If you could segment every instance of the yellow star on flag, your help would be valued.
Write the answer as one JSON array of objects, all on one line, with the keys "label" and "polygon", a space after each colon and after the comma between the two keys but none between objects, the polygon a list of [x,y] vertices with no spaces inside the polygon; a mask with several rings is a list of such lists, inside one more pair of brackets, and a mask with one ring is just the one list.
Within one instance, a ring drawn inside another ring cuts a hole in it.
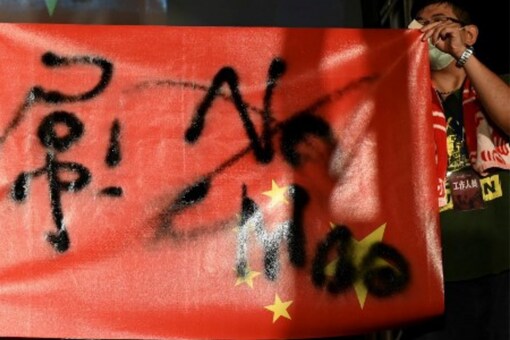
[{"label": "yellow star on flag", "polygon": [[287,192],[288,192],[289,186],[280,187],[273,179],[272,182],[272,186],[270,191],[263,192],[263,195],[265,195],[271,198],[271,202],[270,205],[273,206],[281,202],[287,204],[289,203],[286,196]]},{"label": "yellow star on flag", "polygon": [[[354,266],[358,268],[363,258],[367,253],[369,249],[373,244],[377,242],[381,242],[383,238],[386,225],[387,224],[383,224],[368,235],[360,241],[354,240],[353,249],[354,247],[353,262]],[[361,309],[363,309],[366,299],[368,291],[366,287],[363,282],[362,278],[358,278],[353,284]],[[329,276],[331,277],[335,275],[336,265],[338,261],[338,258],[328,264],[325,268],[325,275]],[[383,260],[380,262],[387,264],[387,262]]]},{"label": "yellow star on flag", "polygon": [[250,270],[252,269],[248,269],[248,273],[243,277],[238,277],[236,281],[235,286],[245,283],[251,288],[253,288],[253,282],[254,278],[260,275],[262,273],[255,271]]},{"label": "yellow star on flag", "polygon": [[275,323],[280,317],[284,317],[290,320],[291,318],[287,310],[289,307],[293,302],[294,301],[288,301],[282,302],[278,295],[279,294],[275,294],[275,299],[273,304],[263,307],[266,309],[273,312],[273,323]]}]

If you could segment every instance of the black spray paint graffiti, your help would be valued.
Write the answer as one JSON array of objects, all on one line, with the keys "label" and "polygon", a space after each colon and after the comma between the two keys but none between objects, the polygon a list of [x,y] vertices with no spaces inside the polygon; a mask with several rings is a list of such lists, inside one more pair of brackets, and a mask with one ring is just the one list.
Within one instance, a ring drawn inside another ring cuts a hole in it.
[{"label": "black spray paint graffiti", "polygon": [[247,188],[243,185],[243,194],[241,210],[241,216],[238,228],[236,266],[237,275],[243,277],[247,275],[248,269],[248,237],[253,228],[258,242],[262,245],[264,252],[264,271],[267,278],[271,280],[276,280],[279,270],[279,250],[282,242],[286,241],[287,245],[289,260],[295,267],[304,267],[306,256],[305,243],[306,243],[304,230],[303,217],[306,206],[309,200],[309,195],[303,188],[298,185],[292,185],[289,190],[293,201],[293,215],[291,220],[282,223],[274,228],[272,232],[268,232],[265,226],[263,214],[255,202],[247,196]]},{"label": "black spray paint graffiti", "polygon": [[[229,67],[222,68],[214,78],[210,88],[187,82],[168,81],[158,82],[157,85],[168,85],[205,91],[206,95],[199,105],[185,136],[187,142],[194,143],[198,140],[204,127],[206,115],[214,99],[218,97],[233,103],[239,114],[250,144],[218,166],[215,170],[205,175],[179,193],[173,203],[167,206],[160,215],[158,232],[177,240],[188,237],[186,233],[175,230],[172,221],[175,216],[204,201],[215,177],[253,150],[256,160],[262,164],[268,163],[273,159],[274,151],[272,144],[272,137],[281,131],[280,149],[285,161],[294,168],[299,167],[302,163],[302,157],[297,150],[299,144],[305,141],[309,135],[317,137],[329,145],[335,144],[329,123],[313,113],[319,108],[364,83],[373,81],[376,77],[367,77],[318,100],[306,109],[296,113],[287,120],[271,125],[274,120],[271,109],[271,99],[278,80],[285,72],[285,63],[279,59],[274,59],[269,69],[263,111],[248,105],[243,99],[239,89],[239,79],[235,70]],[[340,244],[337,254],[341,255],[333,282],[327,284],[328,291],[339,294],[359,276],[363,276],[369,292],[377,296],[390,296],[404,289],[409,283],[410,271],[406,260],[396,249],[383,243],[378,243],[372,246],[359,267],[355,267],[352,260],[352,237],[347,227],[341,227],[330,234],[318,247],[312,266],[313,283],[319,288],[326,285],[325,270],[328,251],[337,240]],[[298,269],[306,266],[306,239],[304,231],[303,218],[306,206],[310,198],[306,190],[295,183],[289,191],[293,201],[293,215],[291,220],[281,223],[270,232],[265,228],[263,214],[255,202],[247,194],[247,187],[243,184],[241,210],[237,241],[236,270],[238,277],[244,277],[248,270],[248,235],[253,231],[264,252],[264,274],[270,280],[277,280],[280,265],[279,256],[281,244],[286,242],[290,263]],[[248,110],[260,114],[263,120],[261,137],[257,136],[254,126],[248,115]],[[392,265],[382,267],[374,265],[377,259],[384,259]],[[226,82],[231,92],[230,98],[219,89]],[[202,229],[193,233],[194,237],[206,234],[206,230]]]},{"label": "black spray paint graffiti", "polygon": [[[38,136],[41,142],[46,148],[46,164],[42,167],[30,172],[24,172],[20,174],[13,185],[12,196],[15,201],[22,202],[27,198],[29,180],[46,173],[49,184],[52,216],[58,232],[48,234],[48,240],[58,252],[65,252],[69,247],[69,236],[65,225],[61,202],[61,191],[74,192],[80,191],[91,181],[91,175],[89,170],[81,164],[72,162],[59,162],[56,157],[57,153],[66,151],[82,136],[84,127],[80,120],[72,113],[61,111],[56,111],[44,118],[38,129]],[[63,170],[77,174],[77,178],[71,182],[62,181],[59,177],[59,172]],[[64,124],[69,130],[66,136],[58,136],[55,128],[57,124]]]},{"label": "black spray paint graffiti", "polygon": [[[334,138],[328,123],[308,110],[300,111],[287,120],[271,125],[274,120],[271,109],[272,97],[278,81],[286,70],[286,63],[279,58],[274,58],[269,67],[264,98],[264,110],[258,110],[251,107],[251,111],[256,111],[262,115],[263,123],[261,138],[257,135],[254,125],[248,114],[249,105],[244,101],[239,89],[239,78],[236,71],[230,67],[224,67],[214,76],[211,86],[206,88],[187,83],[168,82],[173,86],[181,86],[206,91],[204,99],[200,102],[185,135],[185,142],[196,143],[204,127],[205,119],[215,98],[220,97],[233,103],[239,115],[249,141],[249,145],[235,154],[217,167],[211,172],[203,175],[196,181],[182,190],[177,196],[172,203],[165,207],[159,217],[158,234],[163,234],[177,239],[184,235],[174,230],[172,222],[177,215],[201,202],[207,197],[213,179],[253,150],[256,160],[262,164],[266,164],[273,159],[274,153],[272,138],[277,132],[282,131],[280,146],[285,159],[294,167],[299,165],[300,157],[296,147],[309,135],[314,135],[322,139],[329,145],[334,145]],[[219,90],[225,82],[232,93],[232,97],[227,97]],[[321,102],[326,102],[325,98],[321,98]]]},{"label": "black spray paint graffiti", "polygon": [[[52,215],[57,231],[48,235],[46,240],[59,252],[64,252],[69,249],[70,239],[64,219],[61,196],[61,192],[78,192],[90,183],[92,177],[90,171],[84,166],[75,162],[62,162],[57,159],[57,154],[65,152],[84,135],[84,126],[74,113],[63,111],[54,111],[44,118],[38,128],[37,134],[40,141],[46,150],[46,162],[42,167],[31,171],[21,173],[14,182],[11,193],[12,198],[18,202],[24,202],[28,195],[30,181],[34,178],[46,174],[48,180]],[[31,89],[22,107],[16,114],[0,138],[0,146],[7,137],[20,123],[31,106],[38,102],[44,102],[50,104],[70,103],[91,100],[105,90],[112,78],[113,64],[101,58],[86,56],[70,57],[60,57],[48,51],[42,57],[42,63],[49,68],[66,67],[79,64],[96,66],[101,69],[100,81],[91,89],[79,94],[67,94],[57,91],[47,91],[38,85]],[[111,129],[110,144],[105,161],[109,167],[116,167],[121,161],[120,145],[120,123],[115,119]],[[107,187],[99,193],[110,196],[122,196],[122,188],[116,187]],[[73,181],[63,181],[59,175],[65,171],[73,173],[76,177]],[[67,130],[67,134],[63,135],[57,133],[57,125],[63,125]]]},{"label": "black spray paint graffiti", "polygon": [[50,68],[67,67],[75,65],[87,65],[96,66],[101,69],[101,75],[99,80],[95,87],[83,93],[72,95],[74,94],[67,94],[57,91],[47,91],[41,87],[37,86],[32,89],[31,92],[35,98],[36,102],[39,99],[48,103],[66,103],[84,101],[92,99],[103,92],[107,87],[111,80],[113,75],[113,64],[102,58],[87,56],[79,56],[70,58],[57,56],[57,55],[51,52],[47,52],[42,57],[42,61],[44,65]]},{"label": "black spray paint graffiti", "polygon": [[[350,230],[345,226],[338,226],[330,231],[323,241],[319,243],[313,263],[312,268],[312,281],[318,287],[326,287],[329,292],[337,294],[342,292],[353,284],[358,278],[362,279],[369,293],[379,297],[385,297],[393,295],[403,290],[408,284],[410,280],[410,269],[408,263],[398,250],[391,246],[380,242],[375,243],[369,248],[368,252],[361,261],[360,265],[356,266],[354,262],[354,241]],[[327,265],[328,254],[334,249],[339,257],[335,269],[334,279],[328,280],[326,276],[325,269]],[[376,264],[377,260],[383,260],[387,263],[384,265]]]},{"label": "black spray paint graffiti", "polygon": [[[116,118],[111,127],[109,144],[106,155],[105,160],[106,165],[110,168],[118,167],[122,159],[121,145],[120,143],[121,127],[120,123]],[[100,191],[100,195],[116,197],[121,197],[123,194],[123,188],[115,186],[110,186],[105,188]]]},{"label": "black spray paint graffiti", "polygon": [[113,64],[103,58],[88,56],[62,57],[50,52],[48,52],[42,55],[41,61],[46,67],[51,68],[70,67],[74,65],[87,65],[97,67],[102,71],[98,83],[91,89],[82,93],[76,94],[66,94],[58,91],[50,90],[46,90],[40,86],[36,86],[30,89],[23,103],[0,136],[0,146],[4,143],[6,139],[14,129],[16,129],[25,117],[28,111],[34,104],[39,103],[57,104],[64,103],[70,103],[90,100],[102,93],[108,87],[113,75]]},{"label": "black spray paint graffiti", "polygon": [[[393,247],[381,242],[374,243],[370,248],[358,266],[354,261],[354,240],[349,229],[344,226],[339,226],[329,232],[325,239],[318,244],[312,267],[312,280],[315,286],[319,288],[325,287],[330,293],[338,294],[350,287],[359,277],[373,296],[384,297],[391,296],[403,290],[408,284],[410,280],[410,271],[408,263],[399,251]],[[280,248],[283,242],[287,244],[289,263],[298,269],[306,266],[306,237],[304,231],[303,215],[310,198],[306,190],[298,185],[292,185],[289,189],[290,196],[293,200],[293,215],[291,220],[281,223],[268,232],[265,226],[263,214],[255,202],[246,195],[247,188],[243,185],[243,195],[237,242],[236,270],[238,277],[245,277],[248,273],[248,239],[250,232],[254,233],[258,242],[262,246],[264,254],[264,272],[266,277],[273,281],[277,279],[280,265],[279,259]],[[333,279],[328,281],[325,273],[329,253],[335,249],[339,259],[336,265]],[[385,265],[378,264],[378,260],[385,260]]]},{"label": "black spray paint graffiti", "polygon": [[[233,103],[239,115],[250,144],[233,155],[210,172],[182,190],[173,201],[160,213],[158,233],[177,239],[189,237],[173,228],[172,222],[174,217],[205,200],[214,178],[252,151],[257,161],[262,164],[270,163],[274,156],[273,137],[281,132],[280,150],[286,162],[293,167],[299,167],[303,160],[296,148],[310,135],[317,137],[329,145],[335,144],[329,124],[314,113],[320,107],[341,97],[348,92],[375,80],[377,76],[363,77],[334,92],[320,98],[310,106],[294,114],[287,120],[276,122],[271,111],[272,98],[279,79],[283,76],[287,66],[282,59],[275,58],[269,68],[262,110],[245,103],[239,88],[239,78],[235,70],[229,67],[222,68],[215,76],[210,87],[184,82],[167,81],[157,84],[183,87],[207,92],[195,113],[185,135],[185,141],[191,144],[197,143],[204,128],[206,116],[214,100],[219,97]],[[402,255],[395,249],[380,242],[373,246],[359,268],[355,268],[352,261],[352,238],[348,229],[344,226],[330,233],[318,247],[312,267],[312,278],[317,287],[326,287],[330,292],[337,293],[342,291],[361,275],[370,292],[378,296],[389,296],[405,288],[409,281],[409,267]],[[20,174],[13,185],[12,196],[18,202],[26,200],[29,180],[46,173],[50,186],[50,197],[53,217],[58,232],[49,234],[48,239],[58,252],[63,252],[69,248],[69,236],[66,229],[61,204],[61,191],[76,192],[85,187],[91,180],[91,173],[80,163],[58,162],[56,153],[65,151],[83,135],[83,125],[74,114],[62,111],[55,111],[43,120],[39,128],[39,138],[47,150],[46,164],[38,169]],[[249,226],[253,225],[257,240],[263,247],[265,276],[271,280],[276,280],[279,272],[279,252],[282,242],[286,242],[290,264],[301,269],[306,265],[306,241],[303,222],[305,208],[310,198],[305,189],[294,183],[289,191],[293,202],[293,218],[281,224],[270,233],[265,229],[263,216],[257,205],[247,194],[247,188],[243,184],[241,213],[236,261],[236,271],[239,276],[246,276],[248,259],[248,242]],[[66,58],[47,52],[41,60],[48,67],[64,67],[79,64],[93,65],[101,68],[101,77],[95,87],[81,94],[72,95],[54,91],[48,91],[38,86],[31,89],[24,103],[0,137],[0,145],[19,124],[30,107],[39,101],[54,104],[90,100],[104,91],[111,80],[114,66],[104,59],[86,56]],[[112,124],[105,163],[112,168],[118,166],[122,158],[120,143],[121,124],[116,119]],[[324,273],[326,255],[336,243],[339,258],[334,279],[328,283]],[[256,112],[262,116],[261,136],[257,135],[255,127],[249,116],[248,111]],[[122,188],[113,186],[101,190],[100,195],[123,196]],[[58,171],[69,171],[77,174],[77,178],[70,182],[61,181]],[[70,130],[66,136],[57,136],[54,128],[55,124],[64,124]],[[379,257],[392,264],[383,268],[373,265]],[[230,88],[231,96],[226,95],[220,90],[224,83]],[[208,232],[200,229],[192,235],[198,237]]]},{"label": "black spray paint graffiti", "polygon": [[185,136],[186,141],[193,143],[199,138],[204,126],[205,116],[210,109],[213,101],[219,94],[219,90],[224,82],[229,86],[234,104],[239,114],[252,148],[256,158],[259,162],[266,163],[270,162],[273,158],[274,152],[271,140],[270,124],[272,116],[271,109],[271,101],[278,79],[282,76],[285,71],[286,65],[281,59],[274,59],[269,68],[266,88],[264,100],[262,136],[259,138],[256,132],[255,127],[248,114],[247,105],[244,101],[239,90],[239,83],[238,76],[234,69],[227,67],[221,69],[213,79],[212,84],[203,100],[199,105]]}]

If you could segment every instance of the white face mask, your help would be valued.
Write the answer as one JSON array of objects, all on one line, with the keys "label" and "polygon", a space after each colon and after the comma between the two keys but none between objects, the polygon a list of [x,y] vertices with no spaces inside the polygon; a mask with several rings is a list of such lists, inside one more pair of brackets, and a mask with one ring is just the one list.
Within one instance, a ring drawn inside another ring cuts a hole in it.
[{"label": "white face mask", "polygon": [[441,70],[445,68],[452,62],[455,60],[454,57],[449,54],[442,51],[436,47],[429,41],[428,43],[429,47],[429,52],[430,68],[435,71]]}]

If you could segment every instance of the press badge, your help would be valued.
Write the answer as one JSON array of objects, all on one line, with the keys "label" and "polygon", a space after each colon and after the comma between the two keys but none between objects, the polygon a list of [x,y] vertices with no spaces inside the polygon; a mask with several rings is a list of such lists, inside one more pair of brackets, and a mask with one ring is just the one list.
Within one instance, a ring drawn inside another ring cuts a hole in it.
[{"label": "press badge", "polygon": [[482,194],[480,180],[478,174],[470,167],[458,171],[452,172],[448,177],[448,182],[450,186],[454,210],[464,211],[481,209],[485,208],[485,205]]}]

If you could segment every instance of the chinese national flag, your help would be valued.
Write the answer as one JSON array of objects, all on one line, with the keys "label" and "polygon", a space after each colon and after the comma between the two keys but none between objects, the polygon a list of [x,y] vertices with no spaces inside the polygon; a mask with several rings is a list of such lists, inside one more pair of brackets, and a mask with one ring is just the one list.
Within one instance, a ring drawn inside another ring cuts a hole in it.
[{"label": "chinese national flag", "polygon": [[400,325],[438,314],[442,309],[442,298],[434,154],[430,108],[427,50],[418,32],[397,30],[147,27],[0,24],[0,224],[0,336],[25,337],[104,338],[294,338],[347,335]]}]

